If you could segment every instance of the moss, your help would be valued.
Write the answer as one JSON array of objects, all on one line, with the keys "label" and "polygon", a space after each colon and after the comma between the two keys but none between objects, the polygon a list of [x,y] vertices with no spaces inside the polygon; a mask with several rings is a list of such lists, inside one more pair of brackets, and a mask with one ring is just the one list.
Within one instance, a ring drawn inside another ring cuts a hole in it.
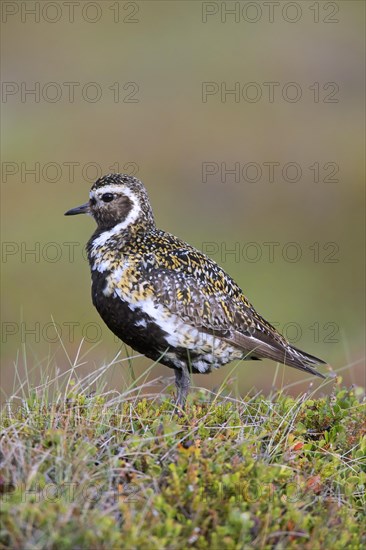
[{"label": "moss", "polygon": [[178,417],[170,401],[152,402],[144,398],[127,402],[123,398],[110,400],[99,392],[90,396],[68,393],[67,398],[32,395],[16,408],[7,407],[2,414],[1,464],[0,469],[1,517],[0,547],[61,549],[82,548],[110,549],[115,548],[234,548],[306,548],[358,549],[366,546],[365,504],[366,468],[365,405],[361,389],[338,388],[330,397],[296,399],[280,394],[270,399],[259,395],[242,399],[217,398],[212,404],[201,396],[190,399],[185,415]]}]

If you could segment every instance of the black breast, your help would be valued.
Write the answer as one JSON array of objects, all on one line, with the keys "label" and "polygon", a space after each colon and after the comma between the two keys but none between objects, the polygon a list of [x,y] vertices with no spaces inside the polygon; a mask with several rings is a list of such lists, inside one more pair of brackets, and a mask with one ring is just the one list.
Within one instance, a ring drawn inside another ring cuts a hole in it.
[{"label": "black breast", "polygon": [[[106,278],[110,272],[101,273],[97,271],[92,271],[92,297],[93,303],[103,320],[112,332],[125,343],[140,353],[155,361],[161,358],[168,347],[165,337],[168,334],[160,328],[148,315],[144,313],[138,308],[131,310],[127,302],[122,300],[117,296],[106,296],[103,292],[106,285]],[[162,358],[160,362],[165,365],[174,368],[175,366],[171,359],[166,359]]]}]

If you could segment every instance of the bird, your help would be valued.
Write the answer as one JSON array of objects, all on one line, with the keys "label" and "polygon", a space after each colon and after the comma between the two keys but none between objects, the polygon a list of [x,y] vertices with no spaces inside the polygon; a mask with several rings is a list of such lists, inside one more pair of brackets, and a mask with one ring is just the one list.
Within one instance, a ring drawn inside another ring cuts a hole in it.
[{"label": "bird", "polygon": [[143,183],[134,176],[116,173],[102,176],[92,185],[87,203],[67,211],[65,215],[89,214],[95,220],[97,227],[86,246],[92,281],[92,301],[104,322],[116,336],[139,353],[174,370],[176,387],[176,405],[181,411],[185,407],[192,373],[208,373],[234,360],[254,360],[269,359],[325,379],[316,368],[326,362],[293,346],[268,322],[255,310],[238,285],[217,263],[199,250],[173,235],[157,227],[148,194]]}]

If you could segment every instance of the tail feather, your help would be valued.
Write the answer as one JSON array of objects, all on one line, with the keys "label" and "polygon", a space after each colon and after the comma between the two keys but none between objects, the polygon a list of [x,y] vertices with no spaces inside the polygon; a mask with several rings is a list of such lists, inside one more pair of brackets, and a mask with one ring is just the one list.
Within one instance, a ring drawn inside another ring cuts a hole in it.
[{"label": "tail feather", "polygon": [[326,364],[326,362],[312,355],[302,351],[297,348],[290,346],[286,355],[283,362],[287,365],[297,369],[302,370],[325,379],[326,377],[314,368],[319,365]]},{"label": "tail feather", "polygon": [[260,339],[237,332],[224,339],[224,340],[242,349],[246,353],[248,359],[262,359],[267,358],[286,365],[323,378],[327,378],[313,367],[327,363],[322,360],[299,349],[288,344],[285,340],[281,341],[268,338],[264,341],[262,333]]}]

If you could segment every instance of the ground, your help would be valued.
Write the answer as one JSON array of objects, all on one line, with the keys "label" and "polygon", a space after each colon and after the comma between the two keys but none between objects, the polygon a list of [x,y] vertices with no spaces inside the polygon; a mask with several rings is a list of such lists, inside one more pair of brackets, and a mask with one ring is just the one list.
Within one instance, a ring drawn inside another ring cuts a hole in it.
[{"label": "ground", "polygon": [[299,548],[313,550],[320,548],[355,549],[366,547],[365,501],[366,471],[366,428],[364,391],[360,388],[345,389],[338,377],[331,396],[316,398],[309,394],[294,398],[279,392],[269,397],[258,394],[235,399],[223,390],[217,395],[197,389],[190,395],[185,414],[177,415],[172,400],[173,387],[164,397],[146,398],[132,391],[120,394],[98,390],[88,393],[81,388],[80,382],[69,377],[66,388],[49,393],[46,384],[8,401],[2,412],[0,480],[1,523],[0,548],[45,549],[169,549],[192,548],[268,549]]}]

